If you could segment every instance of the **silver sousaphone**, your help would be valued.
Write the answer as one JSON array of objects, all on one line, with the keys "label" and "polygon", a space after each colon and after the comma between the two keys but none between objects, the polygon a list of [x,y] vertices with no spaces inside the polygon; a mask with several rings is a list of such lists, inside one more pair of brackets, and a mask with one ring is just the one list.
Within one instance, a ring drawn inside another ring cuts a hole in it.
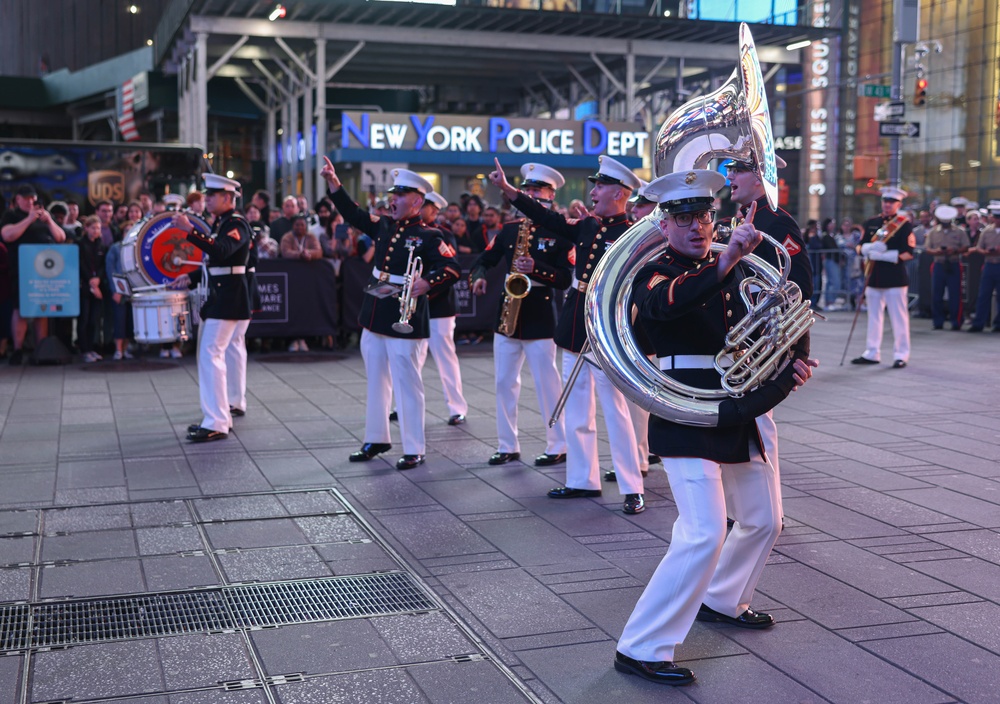
[{"label": "silver sousaphone", "polygon": [[[586,296],[586,322],[589,342],[597,362],[612,382],[631,401],[655,415],[684,425],[713,427],[718,425],[720,404],[728,398],[742,396],[774,376],[788,362],[790,349],[815,322],[798,286],[787,280],[791,259],[783,246],[765,234],[765,239],[777,248],[784,265],[781,272],[754,254],[743,258],[753,272],[740,289],[749,313],[728,334],[725,346],[716,356],[716,367],[722,378],[722,389],[707,389],[685,385],[663,374],[641,351],[632,332],[631,286],[638,271],[664,253],[667,243],[658,226],[659,213],[655,211],[628,230],[610,247],[595,269]],[[768,105],[758,58],[748,25],[740,24],[740,62],[728,80],[718,90],[682,105],[668,117],[659,131],[654,148],[654,175],[658,177],[681,170],[707,168],[714,158],[731,158],[754,165],[771,208],[777,207],[777,170]],[[730,355],[737,362],[723,370],[722,359]],[[721,243],[711,245],[716,254],[726,249]]]}]

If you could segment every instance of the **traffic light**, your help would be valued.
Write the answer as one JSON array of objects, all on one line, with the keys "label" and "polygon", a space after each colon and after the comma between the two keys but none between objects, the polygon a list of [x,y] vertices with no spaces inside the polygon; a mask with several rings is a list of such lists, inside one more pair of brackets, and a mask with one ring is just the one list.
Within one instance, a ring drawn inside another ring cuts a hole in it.
[{"label": "traffic light", "polygon": [[926,93],[928,82],[926,78],[921,77],[916,79],[915,88],[913,98],[913,104],[916,106],[923,106],[926,102]]}]

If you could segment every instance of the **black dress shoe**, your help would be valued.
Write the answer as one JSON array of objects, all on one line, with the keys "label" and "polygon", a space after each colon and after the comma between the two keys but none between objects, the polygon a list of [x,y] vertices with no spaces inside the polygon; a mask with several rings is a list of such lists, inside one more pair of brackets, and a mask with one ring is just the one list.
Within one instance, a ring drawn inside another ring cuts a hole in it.
[{"label": "black dress shoe", "polygon": [[768,614],[754,612],[749,608],[737,617],[731,617],[716,611],[702,604],[696,617],[698,621],[723,623],[749,629],[762,629],[771,627],[774,623],[774,619]]},{"label": "black dress shoe", "polygon": [[463,424],[466,422],[466,417],[462,414],[455,414],[450,417],[447,422],[449,426],[455,426]]},{"label": "black dress shoe", "polygon": [[193,443],[200,443],[226,439],[229,435],[223,432],[217,431],[202,427],[198,427],[195,431],[189,432],[187,436],[187,440]]},{"label": "black dress shoe", "polygon": [[364,443],[359,451],[352,453],[349,457],[349,462],[364,462],[369,461],[379,454],[387,451],[391,449],[391,444],[385,443]]},{"label": "black dress shoe", "polygon": [[892,368],[897,369],[901,369],[907,367],[907,362],[903,360],[895,360],[892,365]]},{"label": "black dress shoe", "polygon": [[425,459],[424,455],[403,455],[396,463],[396,468],[399,470],[406,470],[414,468],[424,463]]},{"label": "black dress shoe", "polygon": [[862,356],[851,360],[851,364],[860,365],[875,365],[881,363],[877,360],[872,360],[865,358]]},{"label": "black dress shoe", "polygon": [[648,454],[648,464],[652,465],[653,464],[661,464],[662,462],[661,458],[657,455],[653,454]]},{"label": "black dress shoe", "polygon": [[388,418],[390,422],[394,421],[398,421],[398,412],[394,410],[389,413]]},{"label": "black dress shoe", "polygon": [[[201,427],[198,423],[194,423],[187,426],[187,431],[188,435],[195,433]],[[228,432],[232,432],[232,428],[230,427]]]},{"label": "black dress shoe", "polygon": [[[613,470],[609,470],[604,473],[603,477],[604,481],[613,482],[611,481],[616,481],[616,472]],[[648,475],[648,470],[641,470],[641,476],[645,479]]]},{"label": "black dress shoe", "polygon": [[673,662],[666,661],[660,662],[647,662],[633,659],[616,652],[614,667],[617,671],[627,674],[633,674],[656,683],[675,686],[690,684],[696,680],[695,675],[690,669],[676,666]]},{"label": "black dress shoe", "polygon": [[642,494],[627,494],[623,506],[623,512],[626,514],[633,515],[643,512],[645,509],[644,499]]},{"label": "black dress shoe", "polygon": [[594,490],[580,489],[568,487],[558,487],[549,491],[547,495],[551,498],[555,498],[559,499],[570,498],[599,497],[603,494],[601,490]]},{"label": "black dress shoe", "polygon": [[520,459],[520,452],[513,452],[509,453],[505,452],[496,452],[489,458],[488,463],[490,465],[502,465]]},{"label": "black dress shoe", "polygon": [[237,417],[242,417],[246,415],[246,411],[236,407],[230,406],[230,412],[232,416]]},{"label": "black dress shoe", "polygon": [[536,457],[534,461],[534,466],[542,467],[543,466],[549,466],[566,462],[566,453],[552,454],[546,453]]}]

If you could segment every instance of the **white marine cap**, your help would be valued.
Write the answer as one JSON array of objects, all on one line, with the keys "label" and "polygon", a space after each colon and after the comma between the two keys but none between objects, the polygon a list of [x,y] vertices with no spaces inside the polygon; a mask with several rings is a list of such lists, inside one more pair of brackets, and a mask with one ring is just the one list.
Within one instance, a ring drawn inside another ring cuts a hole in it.
[{"label": "white marine cap", "polygon": [[186,197],[180,194],[174,193],[168,193],[163,196],[161,200],[168,208],[172,207],[178,209],[187,205]]},{"label": "white marine cap", "polygon": [[906,191],[900,188],[892,186],[888,186],[881,189],[881,196],[883,200],[895,200],[902,201],[909,195]]},{"label": "white marine cap", "polygon": [[439,209],[443,209],[447,207],[448,203],[447,199],[437,192],[433,191],[425,195],[425,205],[429,203],[433,205]]},{"label": "white marine cap", "polygon": [[650,183],[640,178],[640,186],[629,200],[630,204],[637,205],[656,202],[646,196],[645,191],[649,184]]},{"label": "white marine cap", "polygon": [[549,187],[557,190],[565,185],[565,179],[559,171],[548,166],[538,163],[525,163],[521,168],[521,173],[523,180],[522,186],[538,186]]},{"label": "white marine cap", "polygon": [[958,215],[958,211],[955,207],[948,205],[940,205],[934,210],[934,215],[937,220],[943,224],[952,222]]},{"label": "white marine cap", "polygon": [[995,217],[1000,217],[1000,201],[990,201],[986,209]]},{"label": "white marine cap", "polygon": [[641,183],[640,179],[629,169],[619,162],[605,155],[599,156],[599,168],[596,174],[588,177],[588,180],[594,183],[600,183],[621,185],[631,190],[637,189]]},{"label": "white marine cap", "polygon": [[403,193],[415,191],[425,196],[434,191],[432,184],[420,175],[412,171],[405,169],[393,169],[391,173],[393,178],[393,185],[388,190],[389,193]]},{"label": "white marine cap", "polygon": [[955,196],[950,201],[950,205],[957,207],[968,207],[969,203],[968,199],[962,196]]},{"label": "white marine cap", "polygon": [[209,173],[203,174],[206,191],[226,191],[238,194],[241,190],[241,185],[238,181],[215,174]]},{"label": "white marine cap", "polygon": [[649,183],[644,190],[644,196],[650,200],[659,204],[661,208],[670,213],[692,212],[706,209],[712,206],[716,194],[726,183],[725,177],[715,170],[691,170],[678,172],[660,177]]},{"label": "white marine cap", "polygon": [[979,203],[976,201],[969,201],[967,204],[967,208],[970,210],[974,210],[979,208]]}]

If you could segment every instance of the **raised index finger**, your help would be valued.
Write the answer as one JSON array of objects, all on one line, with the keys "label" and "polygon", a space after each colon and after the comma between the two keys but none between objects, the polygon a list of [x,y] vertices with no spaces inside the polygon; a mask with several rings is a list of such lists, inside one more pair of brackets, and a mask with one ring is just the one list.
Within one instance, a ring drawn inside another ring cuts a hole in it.
[{"label": "raised index finger", "polygon": [[744,221],[745,224],[752,224],[755,216],[757,205],[756,201],[752,202]]},{"label": "raised index finger", "polygon": [[495,163],[496,171],[502,173],[502,168],[497,157],[494,158]]},{"label": "raised index finger", "polygon": [[333,165],[328,156],[324,155],[323,154],[323,158],[325,162],[325,165],[333,169]]}]

